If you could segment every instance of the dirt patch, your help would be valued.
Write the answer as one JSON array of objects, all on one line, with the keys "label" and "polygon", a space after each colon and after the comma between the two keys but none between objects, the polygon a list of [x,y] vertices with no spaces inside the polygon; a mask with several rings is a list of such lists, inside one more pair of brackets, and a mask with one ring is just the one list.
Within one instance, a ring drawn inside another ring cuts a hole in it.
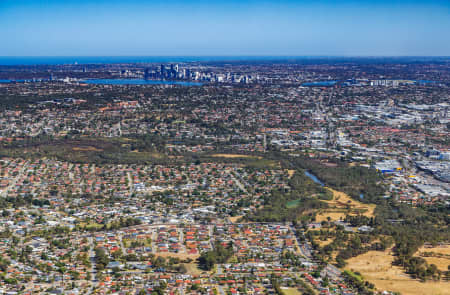
[{"label": "dirt patch", "polygon": [[387,290],[399,292],[404,295],[420,295],[424,294],[437,295],[450,295],[450,287],[449,283],[443,282],[427,282],[423,283],[408,276],[401,267],[392,266],[392,262],[394,258],[389,250],[383,252],[379,251],[370,251],[366,253],[350,259],[347,261],[348,265],[344,268],[354,271],[360,272],[364,279],[374,284],[378,290],[382,291]]}]

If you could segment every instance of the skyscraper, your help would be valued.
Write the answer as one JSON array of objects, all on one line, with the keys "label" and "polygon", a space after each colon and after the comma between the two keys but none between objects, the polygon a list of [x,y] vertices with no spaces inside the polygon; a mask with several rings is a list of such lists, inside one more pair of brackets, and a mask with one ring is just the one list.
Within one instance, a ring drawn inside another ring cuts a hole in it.
[{"label": "skyscraper", "polygon": [[148,68],[146,68],[144,72],[144,79],[147,80],[150,78],[150,69]]}]

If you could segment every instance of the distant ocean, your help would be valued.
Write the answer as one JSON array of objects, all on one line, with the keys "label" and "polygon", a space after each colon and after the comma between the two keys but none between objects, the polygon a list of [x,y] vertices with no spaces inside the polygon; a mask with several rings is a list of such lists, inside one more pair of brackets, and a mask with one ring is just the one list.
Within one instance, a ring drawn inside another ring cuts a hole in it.
[{"label": "distant ocean", "polygon": [[273,62],[314,63],[325,63],[358,62],[362,63],[366,62],[373,63],[420,62],[436,62],[449,61],[450,57],[350,57],[328,56],[77,56],[45,57],[10,57],[0,56],[0,65],[6,66],[23,65],[63,65],[86,64],[138,63],[164,63],[177,62],[181,63],[186,62],[220,62],[245,61],[250,62],[254,61]]},{"label": "distant ocean", "polygon": [[[237,61],[276,60],[281,60],[298,59],[303,57],[289,57],[251,56],[83,56],[40,57],[8,57],[0,56],[0,65],[63,65],[86,64],[138,63],[148,63],[193,62]],[[307,56],[302,58],[307,60]]]}]

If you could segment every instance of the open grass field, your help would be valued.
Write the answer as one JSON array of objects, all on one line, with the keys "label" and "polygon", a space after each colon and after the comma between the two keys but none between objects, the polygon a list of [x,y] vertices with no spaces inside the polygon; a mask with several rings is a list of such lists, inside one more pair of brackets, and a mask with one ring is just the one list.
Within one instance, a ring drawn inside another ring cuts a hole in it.
[{"label": "open grass field", "polygon": [[300,204],[300,200],[293,200],[291,201],[290,201],[286,203],[286,207],[289,209],[290,208],[295,208]]},{"label": "open grass field", "polygon": [[289,179],[290,177],[291,179],[294,174],[295,174],[296,170],[288,169],[287,171]]},{"label": "open grass field", "polygon": [[193,262],[194,263],[185,263],[184,266],[186,267],[187,271],[188,274],[193,275],[199,275],[205,271],[203,271],[200,269],[198,267],[197,263]]},{"label": "open grass field", "polygon": [[238,215],[240,216],[229,217],[229,219],[232,223],[236,223],[239,219],[243,217],[243,215]]},{"label": "open grass field", "polygon": [[377,205],[370,204],[366,204],[353,199],[345,193],[330,188],[326,188],[331,191],[333,195],[333,200],[323,200],[328,204],[330,208],[325,210],[321,210],[317,213],[316,218],[316,222],[327,221],[327,217],[330,217],[331,221],[336,221],[342,219],[344,219],[346,215],[355,215],[360,213],[365,216],[370,217],[374,217],[374,210]]},{"label": "open grass field", "polygon": [[431,247],[424,246],[420,248],[419,248],[418,252],[421,253],[426,252],[430,252],[442,255],[449,255],[450,257],[450,245],[442,245],[440,246]]},{"label": "open grass field", "polygon": [[333,199],[329,201],[324,201],[329,204],[331,208],[345,209],[349,211],[350,215],[352,213],[361,212],[362,215],[369,217],[374,217],[374,210],[377,205],[370,204],[366,204],[353,199],[345,193],[329,188],[326,189],[330,190],[333,194]]},{"label": "open grass field", "polygon": [[73,147],[72,150],[77,151],[93,151],[97,152],[99,151],[103,151],[103,149],[101,149],[91,146],[86,146],[84,147]]},{"label": "open grass field", "polygon": [[379,251],[371,251],[353,258],[347,260],[348,265],[344,268],[356,272],[360,272],[364,279],[374,284],[377,289],[381,291],[386,290],[401,292],[402,295],[421,295],[425,294],[430,295],[450,295],[450,283],[446,282],[434,282],[430,281],[423,283],[408,276],[401,267],[392,266],[392,262],[394,258],[389,250],[383,252]]},{"label": "open grass field", "polygon": [[343,210],[338,211],[328,210],[323,210],[325,211],[320,211],[316,216],[316,222],[318,222],[327,221],[327,217],[331,217],[329,218],[333,221],[336,221],[342,219],[344,219],[346,214],[347,214],[347,211],[341,211]]},{"label": "open grass field", "polygon": [[432,247],[425,246],[421,247],[415,255],[420,256],[426,260],[428,264],[435,264],[438,268],[439,270],[443,271],[447,271],[448,267],[450,264],[450,245],[444,245],[440,246]]},{"label": "open grass field", "polygon": [[[424,258],[427,262],[429,264],[435,264],[439,270],[443,271],[447,271],[448,267],[450,264],[450,258],[444,257],[421,257]],[[449,287],[450,289],[450,286]]]},{"label": "open grass field", "polygon": [[319,247],[323,247],[331,243],[331,241],[332,243],[334,239],[330,238],[326,240],[325,240],[316,239],[315,241],[321,246]]},{"label": "open grass field", "polygon": [[201,255],[197,254],[177,253],[167,252],[166,252],[157,252],[159,253],[155,253],[155,256],[167,257],[171,257],[178,258],[183,260],[189,258],[193,260],[195,260]]},{"label": "open grass field", "polygon": [[258,157],[250,155],[238,154],[212,154],[211,157],[215,157],[230,158],[249,158],[258,159],[262,159],[262,157]]},{"label": "open grass field", "polygon": [[215,154],[203,154],[201,158],[202,162],[208,162],[212,161],[216,162],[235,163],[241,164],[248,167],[258,169],[280,169],[280,162],[273,160],[264,158],[259,156],[240,154],[217,153]]},{"label": "open grass field", "polygon": [[143,244],[140,244],[146,247],[151,247],[151,241],[147,239],[123,239],[122,242],[124,246],[125,247],[129,248],[131,245],[133,241],[137,241],[141,243]]},{"label": "open grass field", "polygon": [[103,225],[95,222],[85,223],[87,222],[83,222],[78,225],[81,227],[86,227],[87,230],[93,229],[97,230],[103,227]]},{"label": "open grass field", "polygon": [[282,290],[285,295],[301,295],[302,293],[296,288],[290,288],[282,287]]}]

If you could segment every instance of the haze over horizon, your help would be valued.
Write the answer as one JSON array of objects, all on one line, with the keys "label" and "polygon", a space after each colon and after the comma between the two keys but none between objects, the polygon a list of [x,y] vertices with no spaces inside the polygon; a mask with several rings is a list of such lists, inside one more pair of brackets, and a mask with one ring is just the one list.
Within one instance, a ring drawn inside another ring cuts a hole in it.
[{"label": "haze over horizon", "polygon": [[133,0],[123,4],[119,1],[24,1],[7,1],[0,2],[0,34],[2,41],[0,56],[282,56],[450,56],[450,39],[448,35],[450,28],[450,3],[446,1],[377,1],[316,1],[312,4],[305,1],[185,1],[147,1]]}]

